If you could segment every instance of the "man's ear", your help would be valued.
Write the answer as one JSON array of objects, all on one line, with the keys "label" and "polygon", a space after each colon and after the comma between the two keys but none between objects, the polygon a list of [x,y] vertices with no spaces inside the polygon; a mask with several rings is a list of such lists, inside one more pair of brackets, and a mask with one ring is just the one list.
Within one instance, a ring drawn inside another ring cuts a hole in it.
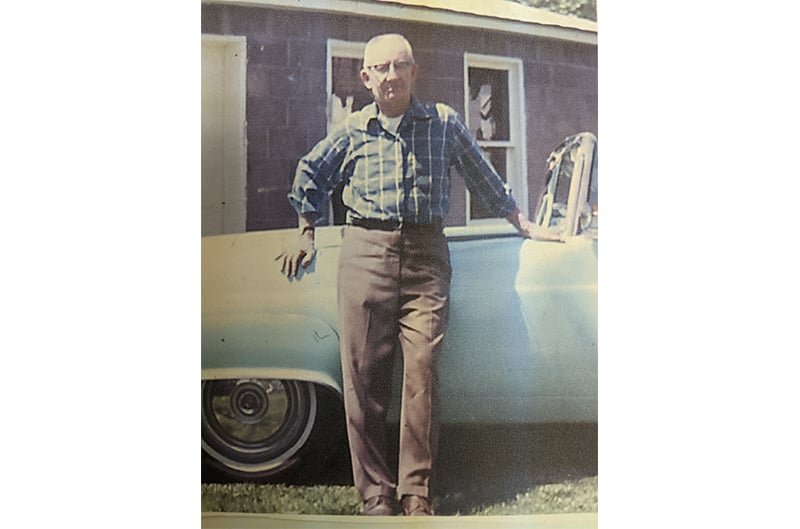
[{"label": "man's ear", "polygon": [[360,75],[362,82],[367,89],[371,89],[370,82],[370,78],[369,74],[366,69],[362,69],[360,73]]}]

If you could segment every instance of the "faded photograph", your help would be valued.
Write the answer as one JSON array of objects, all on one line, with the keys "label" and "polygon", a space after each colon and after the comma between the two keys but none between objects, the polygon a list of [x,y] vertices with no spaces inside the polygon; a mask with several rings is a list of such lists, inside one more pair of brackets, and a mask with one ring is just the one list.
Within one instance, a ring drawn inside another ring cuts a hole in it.
[{"label": "faded photograph", "polygon": [[349,516],[488,516],[558,514],[576,516],[578,526],[597,526],[598,229],[597,26],[593,2],[579,2],[581,11],[565,14],[536,2],[332,1],[205,2],[201,3],[202,245],[201,457],[203,526],[222,526],[225,515],[273,514]]}]

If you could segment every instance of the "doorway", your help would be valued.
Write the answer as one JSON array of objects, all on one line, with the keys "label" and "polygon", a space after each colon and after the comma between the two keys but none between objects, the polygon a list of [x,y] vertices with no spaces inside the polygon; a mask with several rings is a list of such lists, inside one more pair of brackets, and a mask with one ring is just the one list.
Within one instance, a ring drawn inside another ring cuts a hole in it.
[{"label": "doorway", "polygon": [[245,106],[246,96],[246,41],[245,37],[209,35],[202,35],[201,62],[201,236],[243,232],[246,230],[246,128]]}]

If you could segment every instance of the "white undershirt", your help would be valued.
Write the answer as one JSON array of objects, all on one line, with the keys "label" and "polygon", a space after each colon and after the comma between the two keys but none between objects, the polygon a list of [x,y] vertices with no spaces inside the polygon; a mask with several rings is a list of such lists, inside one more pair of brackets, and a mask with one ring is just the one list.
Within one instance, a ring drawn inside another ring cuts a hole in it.
[{"label": "white undershirt", "polygon": [[396,135],[399,127],[400,122],[402,121],[403,115],[395,117],[388,117],[381,113],[380,112],[378,118],[380,122],[384,129]]}]

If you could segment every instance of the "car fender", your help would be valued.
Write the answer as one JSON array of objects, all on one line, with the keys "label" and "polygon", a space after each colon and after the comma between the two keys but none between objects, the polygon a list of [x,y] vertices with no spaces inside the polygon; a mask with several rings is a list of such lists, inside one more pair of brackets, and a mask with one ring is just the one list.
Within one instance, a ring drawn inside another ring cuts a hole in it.
[{"label": "car fender", "polygon": [[328,387],[342,395],[342,381],[338,333],[325,322],[312,317],[296,314],[254,313],[235,313],[222,315],[211,315],[203,317],[201,345],[202,352],[201,367],[202,380],[240,378],[268,378],[305,380]]}]

